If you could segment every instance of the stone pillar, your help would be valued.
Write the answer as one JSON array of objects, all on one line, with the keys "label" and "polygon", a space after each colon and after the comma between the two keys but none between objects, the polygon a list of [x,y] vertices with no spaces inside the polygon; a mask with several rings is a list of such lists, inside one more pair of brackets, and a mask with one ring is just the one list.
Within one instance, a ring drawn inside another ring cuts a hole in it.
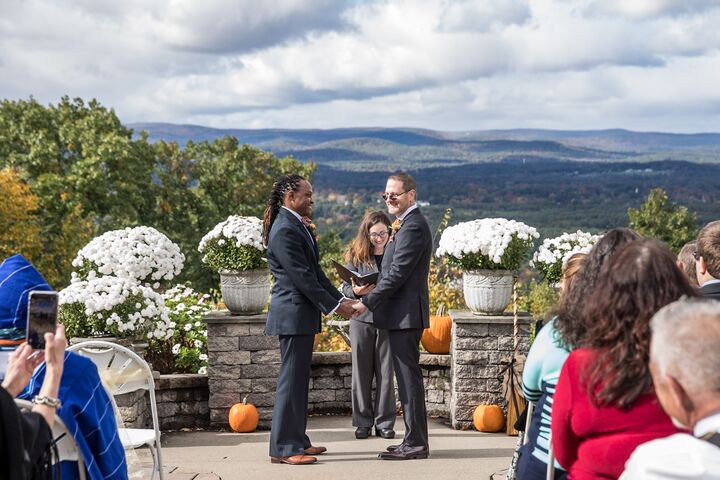
[{"label": "stone pillar", "polygon": [[220,428],[228,428],[228,415],[230,407],[248,395],[248,402],[256,406],[260,415],[259,429],[269,429],[271,421],[274,394],[279,373],[280,358],[278,336],[264,336],[266,315],[262,314],[246,316],[234,315],[227,311],[217,311],[206,315],[205,320],[208,325],[208,376],[210,420],[211,427]]},{"label": "stone pillar", "polygon": [[[468,311],[450,310],[452,320],[451,369],[451,390],[450,409],[451,423],[454,429],[464,429],[472,427],[472,415],[478,404],[496,404],[506,407],[502,374],[502,362],[509,360],[514,353],[513,315],[483,316],[475,315]],[[519,338],[518,355],[526,355],[529,349],[530,326],[532,319],[528,313],[521,313],[518,320],[519,326]]]}]

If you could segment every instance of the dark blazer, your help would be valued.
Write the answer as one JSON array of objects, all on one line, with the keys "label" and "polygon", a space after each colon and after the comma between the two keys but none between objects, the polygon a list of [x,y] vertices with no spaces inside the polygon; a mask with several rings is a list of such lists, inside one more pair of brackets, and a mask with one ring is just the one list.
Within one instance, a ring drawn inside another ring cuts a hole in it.
[{"label": "dark blazer", "polygon": [[281,207],[269,233],[267,253],[268,264],[275,280],[272,291],[265,332],[269,335],[310,335],[321,332],[321,312],[327,314],[335,308],[342,296],[338,289],[332,285],[320,267],[317,246],[302,223],[287,210]]},{"label": "dark blazer", "polygon": [[385,329],[421,329],[429,327],[429,302],[428,279],[430,261],[432,253],[432,236],[428,223],[418,208],[408,213],[397,232],[391,238],[385,249],[381,270],[376,288],[361,300],[373,312],[375,327]]},{"label": "dark blazer", "polygon": [[713,284],[705,285],[699,289],[700,293],[703,297],[718,300],[720,300],[720,283],[711,283]]}]

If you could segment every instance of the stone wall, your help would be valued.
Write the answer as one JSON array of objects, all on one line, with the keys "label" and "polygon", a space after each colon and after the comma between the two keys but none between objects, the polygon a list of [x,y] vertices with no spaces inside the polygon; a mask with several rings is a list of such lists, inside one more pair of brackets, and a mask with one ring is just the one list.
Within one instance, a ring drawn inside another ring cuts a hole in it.
[{"label": "stone wall", "polygon": [[[196,374],[174,374],[170,375],[162,375],[155,380],[155,392],[160,430],[178,430],[184,428],[206,428],[210,423],[208,403],[209,394],[207,376]],[[114,397],[125,426],[129,428],[152,428],[152,422],[149,395],[143,390]]]},{"label": "stone wall", "polygon": [[[455,429],[465,429],[471,426],[474,409],[480,404],[499,404],[505,408],[503,373],[503,363],[512,358],[514,349],[513,322],[513,315],[487,316],[478,316],[466,311],[451,311],[449,316],[453,319],[451,353],[453,359],[451,373],[451,423]],[[532,319],[527,313],[519,316],[518,355],[526,355],[530,345],[530,326]]]},{"label": "stone wall", "polygon": [[[208,324],[209,388],[210,397],[209,404],[211,426],[218,428],[226,428],[229,408],[245,397],[258,408],[260,419],[260,428],[269,428],[280,361],[277,336],[264,336],[265,315],[235,316],[225,312],[213,312],[206,319]],[[349,414],[351,410],[351,360],[349,352],[315,352],[313,356],[309,396],[309,412],[318,414],[329,413]],[[420,363],[425,381],[428,414],[432,416],[449,417],[450,396],[450,355],[438,355],[422,354]]]}]

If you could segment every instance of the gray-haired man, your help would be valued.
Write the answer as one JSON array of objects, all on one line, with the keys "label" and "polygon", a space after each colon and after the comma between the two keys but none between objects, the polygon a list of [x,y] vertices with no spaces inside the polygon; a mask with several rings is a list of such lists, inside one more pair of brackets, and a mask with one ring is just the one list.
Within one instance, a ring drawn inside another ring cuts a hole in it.
[{"label": "gray-haired man", "polygon": [[691,430],[692,434],[677,434],[643,444],[636,449],[626,464],[621,480],[698,479],[720,479],[720,367],[720,302],[706,299],[683,299],[668,305],[656,313],[651,322],[652,331],[650,368],[656,392],[663,408],[677,426]]}]

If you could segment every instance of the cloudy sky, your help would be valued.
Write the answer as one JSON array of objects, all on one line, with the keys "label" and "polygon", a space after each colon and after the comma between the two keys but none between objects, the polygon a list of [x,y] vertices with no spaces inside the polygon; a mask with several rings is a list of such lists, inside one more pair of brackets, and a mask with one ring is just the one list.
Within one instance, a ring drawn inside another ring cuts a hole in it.
[{"label": "cloudy sky", "polygon": [[525,127],[559,129],[625,128],[645,131],[720,132],[720,0],[397,0],[383,1],[273,0],[0,0],[0,98],[16,99],[32,96],[44,103],[56,102],[62,95],[96,98],[116,111],[124,122],[160,121],[240,128],[325,128],[359,126],[402,126],[452,130],[471,130]]}]

